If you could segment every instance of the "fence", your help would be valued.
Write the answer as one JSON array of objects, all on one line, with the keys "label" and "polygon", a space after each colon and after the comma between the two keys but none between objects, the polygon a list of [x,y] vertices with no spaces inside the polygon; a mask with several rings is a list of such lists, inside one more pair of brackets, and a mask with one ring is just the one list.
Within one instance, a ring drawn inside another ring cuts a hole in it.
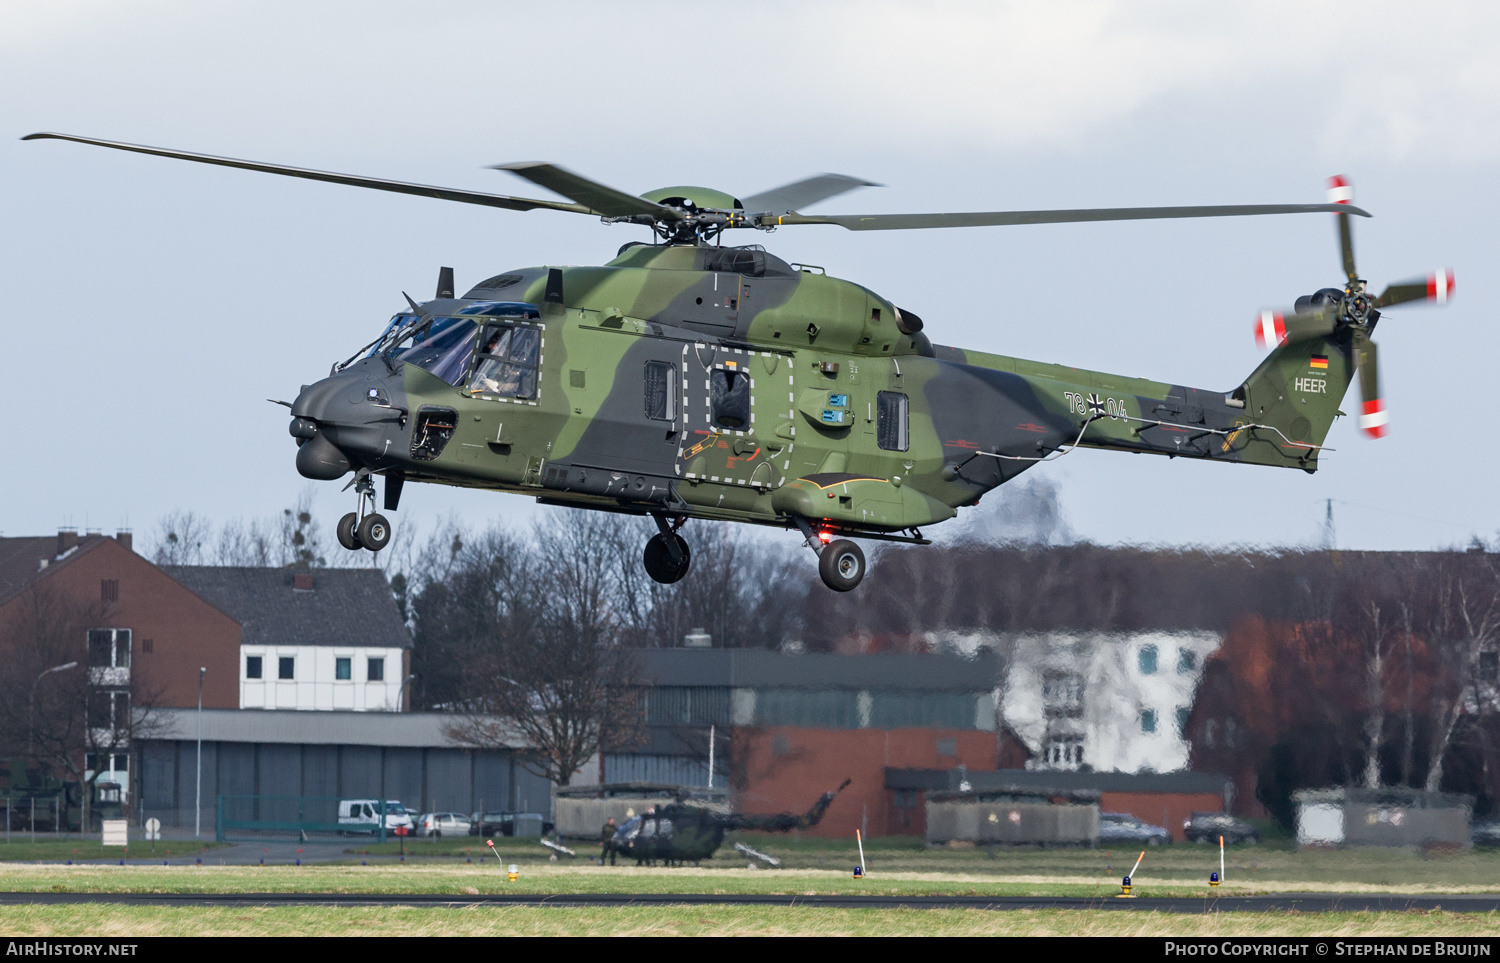
[{"label": "fence", "polygon": [[6,796],[3,801],[6,843],[10,841],[13,834],[29,834],[33,841],[37,832],[53,834],[77,831],[80,814],[78,806],[69,804],[59,793],[40,796]]},{"label": "fence", "polygon": [[[216,839],[220,842],[291,840],[307,842],[338,842],[351,835],[365,836],[382,843],[394,832],[387,825],[387,804],[383,801],[371,800],[359,801],[368,805],[374,814],[374,821],[359,821],[355,818],[340,819],[340,803],[346,801],[335,797],[240,795],[218,795],[216,810]],[[406,812],[392,809],[391,816],[404,816]]]}]

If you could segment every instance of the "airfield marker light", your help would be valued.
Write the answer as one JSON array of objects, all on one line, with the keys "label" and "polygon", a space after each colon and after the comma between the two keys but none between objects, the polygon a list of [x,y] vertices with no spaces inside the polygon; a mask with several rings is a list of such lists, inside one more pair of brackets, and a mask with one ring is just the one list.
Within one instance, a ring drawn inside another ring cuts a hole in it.
[{"label": "airfield marker light", "polygon": [[1220,876],[1218,872],[1211,872],[1209,882],[1210,887],[1217,888],[1220,884]]},{"label": "airfield marker light", "polygon": [[853,877],[859,879],[864,877],[865,856],[863,855],[861,830],[856,829],[856,840],[859,853],[859,864],[854,867]]},{"label": "airfield marker light", "polygon": [[1221,881],[1224,877],[1225,862],[1224,855],[1224,838],[1222,834],[1219,837],[1220,848],[1221,864],[1219,875]]},{"label": "airfield marker light", "polygon": [[1132,878],[1135,874],[1144,857],[1146,851],[1142,850],[1130,874],[1125,875],[1122,880],[1121,891],[1116,898],[1134,898],[1132,894]]},{"label": "airfield marker light", "polygon": [[509,864],[507,874],[508,879],[513,882],[518,879],[518,868],[517,864]]}]

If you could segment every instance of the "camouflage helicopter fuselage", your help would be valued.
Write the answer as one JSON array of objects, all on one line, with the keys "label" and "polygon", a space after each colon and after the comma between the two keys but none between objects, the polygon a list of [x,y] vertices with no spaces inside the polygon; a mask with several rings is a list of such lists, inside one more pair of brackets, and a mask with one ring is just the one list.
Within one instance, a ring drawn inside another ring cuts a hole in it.
[{"label": "camouflage helicopter fuselage", "polygon": [[943,521],[1022,471],[1074,445],[1315,470],[1319,451],[1355,370],[1349,339],[1339,333],[1280,345],[1239,387],[1206,390],[930,344],[917,318],[869,289],[753,248],[639,244],[599,267],[531,267],[496,275],[457,298],[434,299],[396,318],[391,339],[302,391],[291,407],[301,473],[328,480],[354,469],[387,476],[386,507],[394,508],[405,479],[528,494],[543,502],[670,517],[724,519],[870,537],[920,538],[920,527]]}]

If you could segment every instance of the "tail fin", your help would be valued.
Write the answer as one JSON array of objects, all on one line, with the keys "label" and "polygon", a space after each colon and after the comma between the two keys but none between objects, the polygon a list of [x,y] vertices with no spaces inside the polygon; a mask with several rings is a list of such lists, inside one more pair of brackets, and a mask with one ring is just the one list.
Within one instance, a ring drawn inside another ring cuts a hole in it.
[{"label": "tail fin", "polygon": [[1337,416],[1343,413],[1338,409],[1355,375],[1355,363],[1348,337],[1335,334],[1279,344],[1241,385],[1227,397],[1231,405],[1243,404],[1244,424],[1262,426],[1240,437],[1230,436],[1225,449],[1238,449],[1242,460],[1250,463],[1316,469],[1316,456]]},{"label": "tail fin", "polygon": [[745,814],[732,814],[723,821],[726,829],[748,829],[766,831],[789,831],[793,829],[811,827],[820,822],[829,807],[838,794],[853,781],[847,778],[836,790],[825,792],[812,807],[809,811],[803,814],[782,813],[765,815]]}]

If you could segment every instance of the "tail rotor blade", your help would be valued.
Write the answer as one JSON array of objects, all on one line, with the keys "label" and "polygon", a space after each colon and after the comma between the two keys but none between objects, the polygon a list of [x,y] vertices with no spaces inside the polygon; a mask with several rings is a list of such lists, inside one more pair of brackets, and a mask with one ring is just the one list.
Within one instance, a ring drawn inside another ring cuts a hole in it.
[{"label": "tail rotor blade", "polygon": [[[1358,280],[1353,250],[1351,223],[1348,214],[1340,212],[1337,216],[1343,268],[1350,282]],[[1330,204],[1351,205],[1353,198],[1353,189],[1348,179],[1340,174],[1329,178],[1327,199]]]},{"label": "tail rotor blade", "polygon": [[1378,355],[1377,346],[1362,329],[1355,329],[1354,345],[1362,398],[1362,406],[1359,421],[1359,428],[1372,438],[1382,438],[1387,432],[1388,416],[1379,389]]},{"label": "tail rotor blade", "polygon": [[1326,305],[1306,311],[1287,314],[1271,310],[1263,310],[1256,321],[1255,334],[1257,345],[1263,349],[1277,346],[1283,342],[1294,343],[1330,334],[1337,328],[1337,316]]},{"label": "tail rotor blade", "polygon": [[1373,304],[1377,309],[1408,302],[1420,300],[1428,300],[1440,305],[1446,304],[1453,294],[1455,283],[1454,272],[1450,269],[1441,269],[1430,274],[1423,278],[1416,278],[1394,283],[1387,287]]}]

